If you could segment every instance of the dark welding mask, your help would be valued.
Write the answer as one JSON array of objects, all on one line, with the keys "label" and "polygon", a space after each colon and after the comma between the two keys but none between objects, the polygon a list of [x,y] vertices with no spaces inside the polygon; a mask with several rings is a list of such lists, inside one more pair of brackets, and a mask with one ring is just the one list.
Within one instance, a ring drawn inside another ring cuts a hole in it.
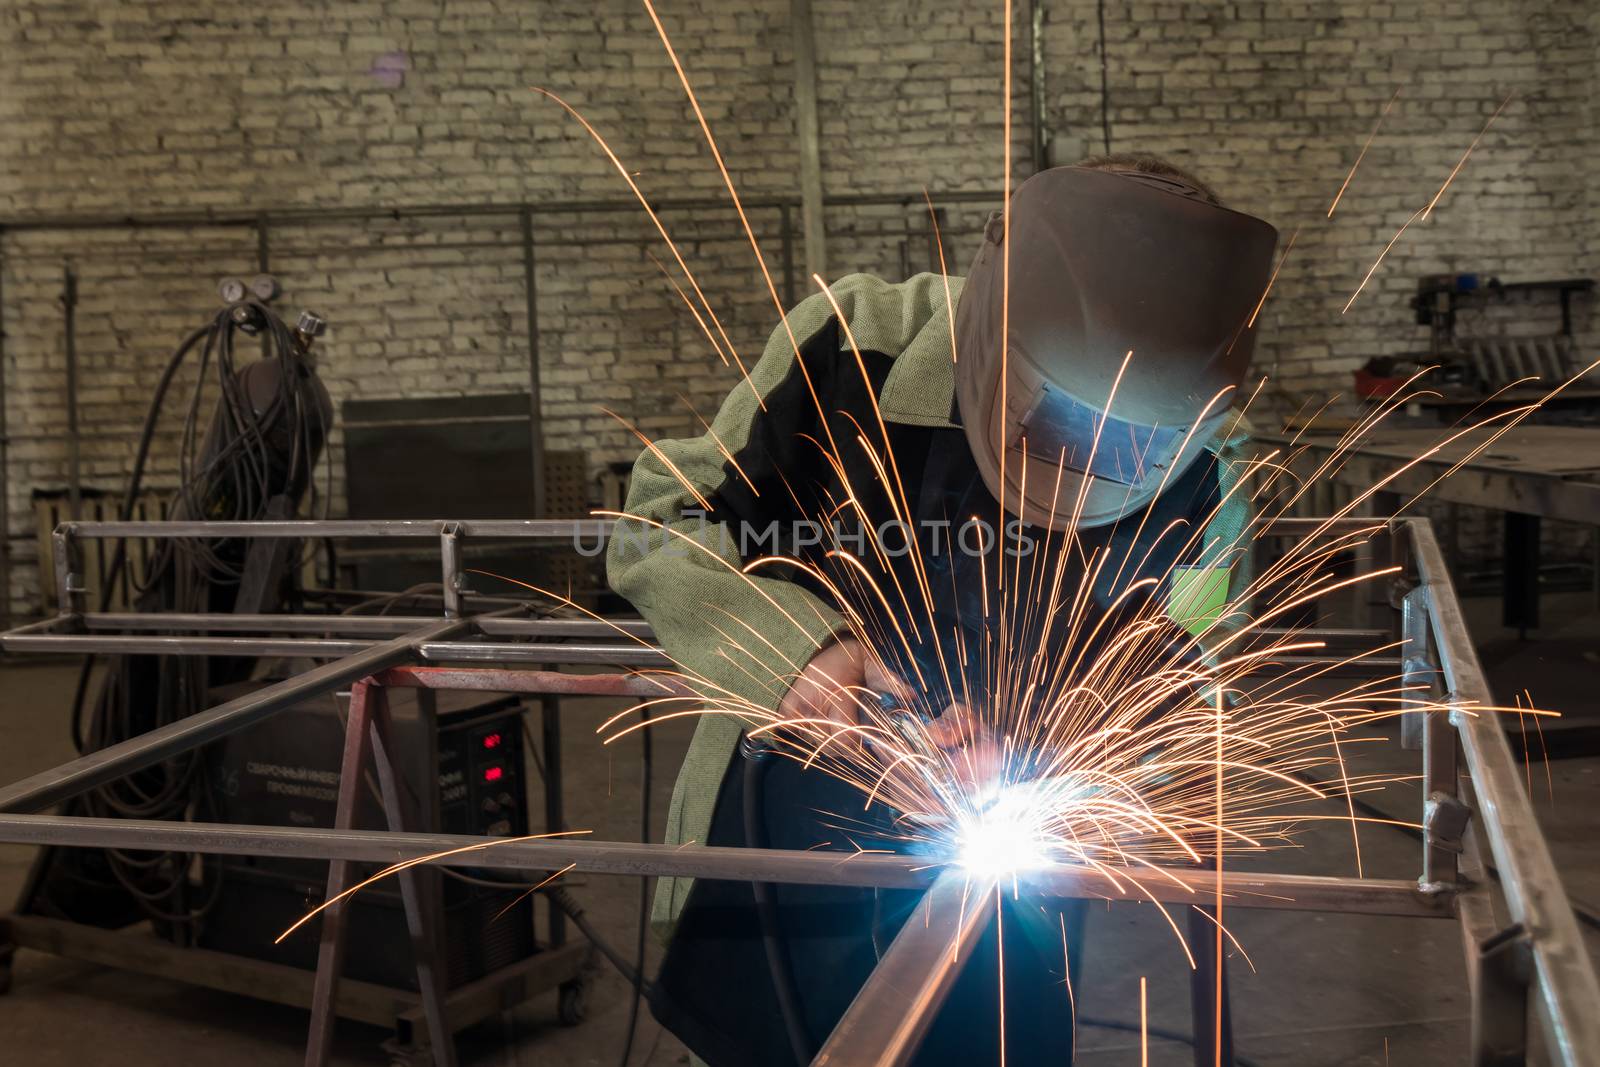
[{"label": "dark welding mask", "polygon": [[[967,439],[986,484],[1011,514],[1050,529],[1103,525],[1139,510],[1195,461],[1220,428],[1250,365],[1255,333],[1251,320],[1269,280],[1276,230],[1258,218],[1217,206],[1195,185],[1175,176],[1063,166],[1025,180],[1013,196],[1009,235],[992,219],[956,310],[956,396]],[[1007,348],[1002,353],[1003,256],[1010,243]]]}]

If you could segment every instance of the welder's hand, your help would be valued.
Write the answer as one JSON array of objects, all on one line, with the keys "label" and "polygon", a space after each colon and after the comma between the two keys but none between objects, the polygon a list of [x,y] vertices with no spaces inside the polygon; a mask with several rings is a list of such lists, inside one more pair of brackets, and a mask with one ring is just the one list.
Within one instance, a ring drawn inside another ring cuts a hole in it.
[{"label": "welder's hand", "polygon": [[779,714],[786,719],[824,718],[846,725],[858,725],[867,719],[862,706],[875,704],[877,693],[889,693],[908,703],[913,696],[904,681],[884,671],[858,640],[845,638],[825,647],[816,653],[797,678],[779,705]]},{"label": "welder's hand", "polygon": [[998,779],[1003,771],[1003,748],[993,729],[965,704],[953,703],[946,708],[937,719],[926,725],[926,735],[930,742],[945,752],[957,778],[970,786],[979,786]]}]

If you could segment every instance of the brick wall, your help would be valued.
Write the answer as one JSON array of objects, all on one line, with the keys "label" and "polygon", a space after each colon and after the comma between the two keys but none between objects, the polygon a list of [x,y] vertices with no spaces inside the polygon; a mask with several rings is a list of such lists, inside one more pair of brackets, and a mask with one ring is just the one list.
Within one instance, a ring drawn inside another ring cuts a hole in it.
[{"label": "brick wall", "polygon": [[[679,396],[707,413],[733,381],[646,254],[666,255],[642,214],[561,210],[558,203],[626,197],[624,184],[578,126],[529,87],[558,90],[595,122],[652,198],[720,197],[720,180],[647,15],[632,0],[342,0],[251,8],[199,0],[12,0],[0,16],[0,216],[529,202],[535,205],[545,430],[557,448],[580,442],[596,464],[632,456],[637,443],[598,408],[606,405],[653,434],[687,433],[695,423]],[[1600,270],[1600,196],[1585,179],[1600,160],[1596,16],[1556,0],[1497,8],[1433,0],[1422,3],[1108,3],[1106,64],[1113,148],[1158,151],[1195,166],[1235,203],[1301,235],[1264,318],[1259,363],[1293,393],[1340,388],[1365,357],[1422,346],[1405,303],[1419,273],[1476,268],[1511,280]],[[79,272],[85,481],[108,488],[120,483],[151,383],[175,340],[213,309],[216,277],[255,271],[257,234],[248,229],[14,231],[2,239],[14,608],[37,607],[28,492],[65,482],[65,427],[59,287],[64,262]],[[517,217],[463,215],[367,222],[283,223],[269,232],[270,267],[287,285],[286,307],[314,306],[331,321],[321,368],[335,400],[525,389],[528,340]],[[995,189],[1000,181],[1002,27],[998,9],[950,0],[815,1],[824,187],[833,196]],[[781,0],[663,0],[662,11],[743,194],[754,199],[796,194],[789,5]],[[1101,147],[1100,55],[1094,2],[1040,0],[1044,120],[1058,162]],[[721,208],[663,212],[742,353],[758,352],[775,317],[735,217]],[[897,275],[932,264],[921,200],[829,208],[830,268]],[[1348,315],[1339,309],[1385,241],[1436,189],[1495,105],[1517,92],[1431,220],[1413,227]],[[1014,173],[1029,173],[1028,18],[1019,6],[1015,35]],[[1394,87],[1403,91],[1332,223],[1321,216]],[[989,205],[950,202],[944,223],[958,268]],[[770,262],[784,258],[776,209],[752,212]],[[157,441],[154,480],[171,479],[173,426]]]}]

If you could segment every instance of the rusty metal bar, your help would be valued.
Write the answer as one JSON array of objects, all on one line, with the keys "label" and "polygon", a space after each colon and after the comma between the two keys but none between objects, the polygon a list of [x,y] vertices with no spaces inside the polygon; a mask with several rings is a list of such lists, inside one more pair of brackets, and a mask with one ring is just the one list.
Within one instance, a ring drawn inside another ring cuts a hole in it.
[{"label": "rusty metal bar", "polygon": [[[458,854],[432,862],[525,871],[553,871],[571,865],[578,874],[672,877],[889,888],[924,888],[939,876],[927,857],[882,853],[846,853],[589,841],[565,838],[522,840],[437,834],[255,826],[0,813],[0,842],[234,855],[261,855],[392,863],[456,849]],[[1222,882],[1228,907],[1343,912],[1449,919],[1448,894],[1423,894],[1413,881],[1224,872]],[[1081,896],[1099,899],[1188,903],[1215,891],[1215,873],[1185,868],[1141,869],[1117,880],[1089,868],[1061,867],[1028,879],[1029,889],[1047,897]]]},{"label": "rusty metal bar", "polygon": [[812,1067],[900,1067],[911,1062],[937,1012],[971,955],[962,947],[976,944],[995,916],[993,883],[973,883],[958,873],[946,873],[935,882],[875,968],[871,980],[862,987],[812,1062]]},{"label": "rusty metal bar", "polygon": [[463,691],[560,695],[618,696],[634,697],[697,696],[692,689],[659,676],[635,674],[573,674],[558,671],[478,668],[399,667],[386,670],[373,677],[383,686]]},{"label": "rusty metal bar", "polygon": [[1566,1067],[1600,1067],[1600,987],[1557,870],[1522,784],[1520,765],[1514,759],[1496,713],[1473,711],[1493,701],[1434,534],[1426,522],[1407,520],[1423,585],[1428,592],[1433,633],[1453,711],[1450,715],[1459,735],[1476,799],[1476,813],[1498,870],[1511,919],[1525,930],[1532,957],[1532,982],[1548,1051]]}]

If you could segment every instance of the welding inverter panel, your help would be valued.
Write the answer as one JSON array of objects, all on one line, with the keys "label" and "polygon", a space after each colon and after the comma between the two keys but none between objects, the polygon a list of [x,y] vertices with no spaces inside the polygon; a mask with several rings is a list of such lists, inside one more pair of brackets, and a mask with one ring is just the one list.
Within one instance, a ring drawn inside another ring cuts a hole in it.
[{"label": "welding inverter panel", "polygon": [[[396,770],[418,828],[452,834],[510,836],[528,833],[520,702],[509,696],[388,689],[394,732]],[[207,761],[214,821],[245,824],[332,827],[338,790],[347,700],[326,696],[294,706],[213,746]],[[201,935],[202,947],[307,969],[315,968],[320,925],[314,920],[279,945],[273,939],[325,897],[327,863],[276,857],[229,857],[223,864],[221,889]],[[448,988],[454,988],[528,957],[536,950],[531,899],[517,900],[520,891],[478,887],[447,876],[443,879],[442,913],[429,920],[433,930],[443,923]],[[360,892],[347,912],[346,976],[388,987],[415,991],[417,987],[398,883],[389,879]],[[387,824],[370,769],[355,811],[356,829],[385,829]],[[438,701],[437,732],[431,737],[417,696]],[[267,682],[249,682],[216,693],[224,700]],[[377,872],[375,865],[355,864],[355,880]]]}]

